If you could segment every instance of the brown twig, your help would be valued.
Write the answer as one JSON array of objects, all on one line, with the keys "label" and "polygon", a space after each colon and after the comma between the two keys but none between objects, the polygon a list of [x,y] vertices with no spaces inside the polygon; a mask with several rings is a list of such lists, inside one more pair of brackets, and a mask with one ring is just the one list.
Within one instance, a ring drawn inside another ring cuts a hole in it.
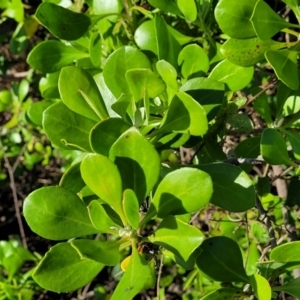
[{"label": "brown twig", "polygon": [[157,299],[160,300],[160,283],[162,274],[162,270],[164,262],[164,255],[162,254],[161,253],[160,262],[159,268],[158,272],[157,281],[156,287]]}]

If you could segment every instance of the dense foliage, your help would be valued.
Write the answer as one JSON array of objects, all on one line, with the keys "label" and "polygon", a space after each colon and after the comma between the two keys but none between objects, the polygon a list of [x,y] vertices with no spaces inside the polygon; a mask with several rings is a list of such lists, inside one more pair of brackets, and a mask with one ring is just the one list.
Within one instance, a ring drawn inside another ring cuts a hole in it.
[{"label": "dense foliage", "polygon": [[27,223],[34,232],[46,239],[60,241],[47,252],[33,272],[33,279],[44,289],[59,293],[77,290],[92,281],[100,271],[109,266],[123,274],[110,299],[129,299],[146,290],[156,287],[156,299],[165,299],[165,290],[175,277],[164,273],[164,266],[175,265],[183,280],[182,299],[241,299],[253,296],[261,300],[282,297],[283,292],[300,299],[300,278],[297,269],[300,265],[299,224],[298,220],[300,156],[299,113],[299,84],[298,65],[300,6],[296,0],[276,2],[280,8],[261,0],[173,0],[123,1],[87,0],[76,2],[66,8],[56,1],[42,2],[34,16],[51,34],[33,48],[26,60],[31,68],[44,74],[38,86],[44,100],[33,103],[26,111],[26,120],[42,128],[54,147],[67,150],[76,150],[76,158],[63,175],[58,186],[48,186],[33,191],[24,201],[23,212]]}]

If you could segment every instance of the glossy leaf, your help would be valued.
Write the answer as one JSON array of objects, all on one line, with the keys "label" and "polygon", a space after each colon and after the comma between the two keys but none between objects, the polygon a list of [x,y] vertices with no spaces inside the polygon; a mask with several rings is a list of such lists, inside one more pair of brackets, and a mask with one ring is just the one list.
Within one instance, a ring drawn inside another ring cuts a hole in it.
[{"label": "glossy leaf", "polygon": [[297,66],[297,52],[286,49],[287,50],[271,51],[267,51],[265,54],[266,59],[274,70],[278,78],[289,87],[294,90],[298,90],[299,84]]},{"label": "glossy leaf", "polygon": [[148,237],[150,241],[163,247],[170,251],[182,259],[187,260],[192,253],[202,242],[204,238],[203,234],[195,226],[189,225],[178,219],[173,216],[168,216],[163,219],[157,229],[152,235]]},{"label": "glossy leaf", "polygon": [[263,157],[266,162],[273,165],[277,165],[284,164],[291,165],[292,163],[288,155],[286,143],[284,139],[280,133],[275,129],[270,128],[266,128],[262,134],[260,150],[261,148],[261,153]]},{"label": "glossy leaf", "polygon": [[109,216],[101,203],[97,200],[93,200],[89,203],[88,208],[90,219],[93,225],[99,232],[110,233],[117,233],[116,230],[121,228],[121,226],[115,222]]},{"label": "glossy leaf", "polygon": [[31,193],[25,200],[23,209],[25,218],[31,230],[45,238],[55,240],[62,240],[97,233],[97,231],[90,222],[87,209],[82,200],[74,193],[62,187],[51,186],[38,189]]},{"label": "glossy leaf", "polygon": [[247,296],[246,292],[244,295],[242,291],[234,288],[224,287],[223,288],[217,289],[208,294],[201,298],[201,300],[217,300],[230,299],[234,299],[242,297],[247,297]]},{"label": "glossy leaf", "polygon": [[276,50],[287,47],[286,43],[282,43],[274,41],[270,39],[266,40],[262,40],[256,37],[255,38],[245,39],[232,39],[234,38],[229,39],[222,45],[220,50],[223,56],[231,62],[237,65],[244,67],[252,66],[261,61],[265,59],[264,54],[267,50]]},{"label": "glossy leaf", "polygon": [[90,143],[92,148],[94,152],[101,154],[105,156],[108,156],[110,148],[123,133],[131,127],[128,123],[124,121],[120,118],[111,118],[104,120],[94,126],[90,132]]},{"label": "glossy leaf", "polygon": [[135,247],[133,247],[133,251],[130,260],[129,264],[126,269],[126,271],[121,280],[117,286],[111,298],[111,300],[127,299],[131,299],[141,291],[148,285],[153,286],[155,283],[155,274],[154,269],[151,265],[146,262],[144,258],[140,255]]},{"label": "glossy leaf", "polygon": [[121,135],[119,139],[112,145],[109,154],[110,159],[116,164],[121,175],[122,180],[123,190],[128,189],[132,189],[135,193],[139,201],[140,206],[143,203],[145,198],[153,188],[158,179],[160,172],[160,158],[153,145],[134,127],[132,127]]},{"label": "glossy leaf", "polygon": [[191,75],[201,71],[206,72],[208,71],[209,67],[209,61],[208,57],[206,53],[201,47],[196,44],[191,44],[183,48],[179,54],[178,59],[178,64],[181,65],[181,72],[184,78],[188,78]]},{"label": "glossy leaf", "polygon": [[102,155],[96,154],[88,154],[83,160],[81,164],[81,171],[82,177],[85,182],[90,189],[104,201],[115,209],[118,214],[122,214],[122,186],[121,177],[117,167],[113,162],[106,157]]},{"label": "glossy leaf", "polygon": [[244,67],[238,66],[232,63],[228,60],[223,60],[217,65],[215,67],[211,72],[208,78],[211,79],[217,80],[217,81],[225,83],[231,91],[237,91],[242,89],[248,85],[251,81],[254,73],[254,68],[252,67]]},{"label": "glossy leaf", "polygon": [[200,104],[187,94],[182,92],[178,92],[171,101],[170,105],[168,109],[167,113],[162,122],[162,126],[155,132],[155,134],[175,132],[187,133],[191,135],[200,136],[204,135],[208,129],[208,124],[205,110],[204,110]]},{"label": "glossy leaf", "polygon": [[60,181],[59,185],[75,193],[77,193],[81,191],[81,189],[86,185],[81,176],[80,169],[81,160],[80,162],[74,163],[71,165],[63,175]]},{"label": "glossy leaf", "polygon": [[198,268],[207,275],[214,280],[218,281],[233,282],[247,282],[249,281],[243,266],[243,261],[241,251],[237,243],[233,240],[229,238],[223,236],[219,236],[206,239],[201,245],[200,247],[202,251],[198,257],[196,261]]},{"label": "glossy leaf", "polygon": [[46,76],[41,78],[39,82],[39,89],[42,95],[42,97],[51,99],[60,98],[59,92],[58,89],[58,80],[60,71],[56,71],[58,72],[50,73],[46,74]]},{"label": "glossy leaf", "polygon": [[196,4],[194,0],[177,0],[177,4],[179,9],[187,20],[191,21],[195,21],[197,17],[197,9]]},{"label": "glossy leaf", "polygon": [[98,121],[105,118],[109,117],[104,101],[94,80],[92,76],[87,72],[81,68],[73,66],[65,67],[61,70],[59,80],[59,89],[62,100],[71,110],[88,118]]},{"label": "glossy leaf", "polygon": [[89,133],[92,128],[95,124],[95,122],[81,115],[77,114],[66,107],[64,103],[61,101],[52,105],[45,110],[43,114],[43,127],[48,137],[54,146],[61,148],[68,149],[72,149],[76,148],[85,151],[90,152],[91,150],[89,143]]},{"label": "glossy leaf", "polygon": [[159,218],[163,218],[169,215],[180,215],[197,211],[205,206],[209,201],[213,192],[213,185],[210,176],[204,172],[193,168],[189,168],[181,168],[166,175],[160,183],[151,202],[150,212],[155,211]]},{"label": "glossy leaf", "polygon": [[89,49],[90,57],[92,62],[95,67],[99,67],[101,63],[102,51],[102,47],[101,38],[98,32],[94,32],[91,37],[90,40],[90,45]]},{"label": "glossy leaf", "polygon": [[167,61],[163,60],[159,60],[156,64],[156,68],[159,74],[162,78],[168,87],[176,91],[178,90],[177,75],[176,69],[169,63]]},{"label": "glossy leaf", "polygon": [[238,167],[229,164],[221,163],[212,164],[200,165],[196,167],[206,172],[211,176],[213,183],[213,194],[210,202],[226,210],[233,212],[240,212],[245,211],[255,206],[255,192],[254,187],[252,181],[247,174]]},{"label": "glossy leaf", "polygon": [[266,2],[262,0],[258,0],[256,4],[251,17],[251,22],[256,33],[256,34],[260,39],[265,40],[269,39],[282,29],[290,27],[290,24],[283,19],[275,12],[274,12]]},{"label": "glossy leaf", "polygon": [[59,293],[64,292],[68,292],[76,290],[86,285],[101,271],[104,266],[103,264],[93,260],[88,257],[83,257],[82,253],[73,247],[71,243],[60,243],[51,248],[46,254],[33,273],[33,277],[36,282],[45,289]]},{"label": "glossy leaf", "polygon": [[27,111],[27,115],[29,118],[35,125],[42,126],[43,120],[43,113],[47,108],[55,103],[53,100],[43,100],[31,104]]},{"label": "glossy leaf", "polygon": [[108,58],[104,66],[103,73],[104,79],[106,84],[115,97],[119,98],[123,92],[123,94],[130,94],[131,92],[125,77],[126,72],[129,70],[142,68],[147,69],[151,69],[151,66],[147,56],[137,49],[129,46],[125,46],[120,48],[112,53]]},{"label": "glossy leaf", "polygon": [[300,241],[293,241],[276,247],[271,251],[270,255],[270,259],[275,261],[278,262],[284,263],[285,262],[291,262],[296,261],[300,262],[300,259],[298,254],[300,250]]},{"label": "glossy leaf", "polygon": [[123,208],[125,216],[130,226],[131,226],[136,229],[139,227],[139,210],[140,206],[137,198],[135,194],[132,190],[128,189],[126,189],[123,194]]},{"label": "glossy leaf", "polygon": [[297,113],[300,109],[300,98],[297,94],[299,93],[296,91],[294,91],[294,92],[290,90],[290,92],[293,94],[286,98],[282,106],[282,112],[283,116],[288,116]]},{"label": "glossy leaf", "polygon": [[161,11],[171,13],[180,16],[182,15],[178,7],[173,1],[169,1],[153,0],[149,0],[148,2],[153,6],[161,10]]},{"label": "glossy leaf", "polygon": [[45,27],[55,36],[61,39],[68,40],[75,40],[81,37],[89,28],[92,23],[90,18],[86,14],[72,12],[72,11],[61,6],[59,6],[50,2],[43,2],[38,8],[36,12],[36,16],[40,23]]},{"label": "glossy leaf", "polygon": [[157,39],[154,20],[150,20],[142,23],[136,30],[134,36],[135,41],[139,48],[143,50],[147,50],[152,52],[157,55],[158,53],[158,48]]},{"label": "glossy leaf", "polygon": [[257,0],[220,0],[217,5],[215,9],[215,18],[223,32],[233,38],[242,39],[253,37],[256,35],[251,23],[250,19],[254,9]]},{"label": "glossy leaf", "polygon": [[58,71],[63,67],[68,65],[79,59],[85,58],[89,55],[70,46],[66,46],[61,42],[53,40],[49,40],[40,43],[30,52],[27,58],[27,62],[31,67],[44,73],[52,73]]},{"label": "glossy leaf", "polygon": [[253,274],[250,278],[250,285],[252,286],[255,295],[258,300],[264,300],[271,299],[272,297],[272,292],[271,287],[269,283],[266,278],[265,278],[259,274]]},{"label": "glossy leaf", "polygon": [[272,288],[273,291],[281,291],[289,294],[292,296],[293,296],[298,299],[300,298],[300,276],[281,286],[275,287]]},{"label": "glossy leaf", "polygon": [[221,82],[207,78],[202,77],[198,78],[193,78],[189,80],[180,87],[180,91],[182,91],[188,94],[193,97],[196,101],[200,103],[205,110],[207,114],[208,121],[211,121],[218,113],[224,98],[225,90],[225,85]]},{"label": "glossy leaf", "polygon": [[291,144],[293,152],[294,155],[297,160],[300,160],[300,134],[295,132],[289,131],[284,131],[284,132],[286,135]]},{"label": "glossy leaf", "polygon": [[125,76],[132,94],[133,94],[135,101],[137,102],[145,97],[146,93],[150,98],[154,98],[159,95],[164,91],[166,87],[163,81],[153,72],[149,69],[131,69],[126,72]]}]

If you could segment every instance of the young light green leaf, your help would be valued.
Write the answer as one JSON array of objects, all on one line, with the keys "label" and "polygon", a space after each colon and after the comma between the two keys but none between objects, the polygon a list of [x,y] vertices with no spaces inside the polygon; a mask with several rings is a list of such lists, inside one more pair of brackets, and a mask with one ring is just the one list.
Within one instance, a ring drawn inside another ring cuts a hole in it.
[{"label": "young light green leaf", "polygon": [[59,89],[61,97],[63,101],[69,108],[77,113],[82,115],[93,120],[98,121],[109,117],[104,101],[94,80],[92,76],[87,72],[81,68],[73,66],[67,66],[69,67],[64,67],[61,71],[59,79]]},{"label": "young light green leaf", "polygon": [[231,62],[237,65],[244,67],[252,66],[261,61],[265,58],[264,53],[268,50],[276,50],[281,49],[286,47],[287,43],[277,42],[270,39],[266,40],[262,40],[256,37],[255,38],[243,39],[232,39],[234,38],[229,39],[222,45],[220,50],[223,56]]},{"label": "young light green leaf", "polygon": [[185,18],[192,22],[196,20],[197,16],[197,9],[196,4],[194,0],[177,0],[177,5],[180,11],[181,11]]},{"label": "young light green leaf", "polygon": [[103,268],[105,265],[82,255],[78,250],[73,247],[71,243],[59,243],[50,249],[34,271],[33,277],[36,282],[45,289],[58,293],[74,291],[88,284]]},{"label": "young light green leaf", "polygon": [[168,87],[177,92],[178,90],[177,74],[176,70],[171,64],[164,60],[159,60],[156,64],[156,68],[159,74],[162,78]]},{"label": "young light green leaf", "polygon": [[151,203],[150,212],[155,211],[159,218],[163,218],[169,215],[180,215],[197,211],[198,210],[208,204],[213,192],[213,185],[210,176],[205,172],[192,168],[185,167],[177,170],[170,173],[165,176],[158,186]]},{"label": "young light green leaf", "polygon": [[213,164],[200,165],[196,167],[207,173],[211,176],[213,184],[213,189],[214,191],[210,202],[226,210],[233,212],[240,212],[245,211],[255,206],[255,192],[252,180],[249,177],[242,169],[229,164],[221,163],[215,163]]},{"label": "young light green leaf", "polygon": [[102,54],[102,44],[100,35],[98,32],[94,32],[91,36],[90,41],[89,54],[90,52],[90,58],[92,62],[95,67],[100,67]]},{"label": "young light green leaf", "polygon": [[148,237],[150,241],[161,246],[165,248],[184,260],[188,260],[189,257],[193,252],[202,242],[204,238],[203,234],[198,229],[193,226],[187,224],[178,219],[173,216],[166,216],[162,221],[155,232],[152,235]]},{"label": "young light green leaf", "polygon": [[131,299],[140,292],[147,287],[149,288],[155,284],[155,270],[151,264],[147,262],[143,256],[139,254],[139,253],[135,247],[133,247],[132,253],[129,264],[124,275],[123,275],[121,280],[114,292],[110,300]]},{"label": "young light green leaf", "polygon": [[256,35],[251,23],[250,20],[252,14],[257,0],[220,0],[217,5],[215,9],[215,18],[223,32],[233,38],[242,39],[250,38]]},{"label": "young light green leaf", "polygon": [[128,70],[142,68],[147,69],[151,69],[151,65],[146,55],[137,49],[129,46],[125,46],[118,49],[111,54],[106,61],[104,66],[103,73],[104,79],[106,84],[115,97],[118,98],[123,94],[130,94],[131,91],[126,80],[125,75]]},{"label": "young light green leaf", "polygon": [[211,72],[208,78],[213,79],[226,84],[231,91],[238,91],[242,89],[248,85],[251,81],[254,73],[254,67],[244,67],[238,66],[232,63],[228,60],[224,60],[217,64]]},{"label": "young light green leaf", "polygon": [[97,200],[92,200],[89,204],[88,206],[88,210],[90,218],[91,221],[94,227],[100,232],[108,233],[112,233],[116,234],[116,228],[121,228],[121,226],[112,220],[109,216],[101,203]]},{"label": "young light green leaf", "polygon": [[147,93],[150,98],[154,98],[162,93],[166,88],[164,83],[154,72],[149,69],[131,69],[126,72],[125,76],[130,89],[136,102],[144,98]]},{"label": "young light green leaf", "polygon": [[63,7],[50,2],[45,2],[40,4],[36,12],[36,16],[40,23],[45,27],[55,36],[61,39],[66,40],[75,40],[83,36],[89,28],[92,23],[90,18],[86,14],[72,12],[72,11]]},{"label": "young light green leaf", "polygon": [[181,72],[184,78],[187,78],[193,74],[194,74],[201,71],[206,72],[208,71],[209,67],[209,61],[208,57],[206,53],[201,47],[196,44],[190,44],[183,48],[179,54],[178,59],[178,64],[181,65]]},{"label": "young light green leaf", "polygon": [[[71,110],[61,101],[50,106],[44,111],[43,116],[43,127],[48,137],[54,146],[61,148],[68,149],[74,149],[74,147],[83,151],[91,152],[89,141],[89,133],[95,124],[95,121],[94,121],[76,113]],[[71,147],[68,145],[74,145]]]},{"label": "young light green leaf", "polygon": [[116,165],[110,160],[106,157],[102,155],[96,154],[88,154],[83,160],[81,164],[81,171],[82,177],[85,182],[90,189],[104,201],[115,209],[117,213],[121,216],[122,214],[122,183],[120,174]]},{"label": "young light green leaf", "polygon": [[162,126],[154,132],[155,134],[175,132],[187,133],[191,135],[199,136],[203,136],[207,132],[208,128],[208,124],[205,110],[200,104],[187,94],[182,92],[177,92],[171,101],[170,105],[168,109],[167,113],[162,122]]},{"label": "young light green leaf", "polygon": [[31,230],[45,238],[55,240],[62,240],[96,233],[98,232],[91,223],[88,214],[87,208],[81,199],[74,193],[62,187],[51,186],[38,189],[31,193],[25,200],[23,209],[25,218]]},{"label": "young light green leaf", "polygon": [[123,193],[123,210],[126,218],[130,226],[132,226],[136,230],[139,226],[139,210],[140,206],[137,198],[134,192],[135,191],[129,190],[131,189],[126,189]]},{"label": "young light green leaf", "polygon": [[219,236],[206,239],[200,246],[201,250],[202,250],[196,260],[197,265],[199,269],[207,275],[214,280],[218,281],[231,282],[250,282],[243,266],[243,261],[241,251],[238,244],[233,240],[227,237],[223,236]]},{"label": "young light green leaf", "polygon": [[288,23],[283,19],[275,12],[272,9],[264,0],[258,0],[254,8],[253,13],[250,19],[257,36],[263,40],[267,40],[273,36],[282,29],[291,27],[292,24]]},{"label": "young light green leaf", "polygon": [[295,241],[284,244],[278,246],[273,249],[272,250],[270,254],[270,259],[279,262],[283,263],[287,262],[291,262],[295,261],[300,262],[299,254],[300,248],[300,241]]},{"label": "young light green leaf", "polygon": [[300,298],[300,277],[295,278],[297,279],[292,280],[289,282],[281,286],[275,287],[272,288],[273,291],[281,291],[291,295],[298,299]]},{"label": "young light green leaf", "polygon": [[265,56],[267,60],[275,72],[277,77],[284,83],[289,87],[294,90],[298,90],[299,84],[297,66],[297,59],[298,55],[297,51],[292,51],[287,49],[285,50],[274,51],[272,50],[265,52]]},{"label": "young light green leaf", "polygon": [[262,300],[271,299],[272,297],[272,292],[271,287],[269,283],[266,278],[265,278],[259,274],[253,274],[250,278],[250,285],[252,286],[255,295],[258,300]]},{"label": "young light green leaf", "polygon": [[90,132],[90,143],[92,148],[94,152],[104,155],[104,156],[108,156],[110,148],[123,133],[131,127],[128,123],[124,121],[120,118],[110,118],[100,122],[94,126]]},{"label": "young light green leaf", "polygon": [[263,132],[261,140],[261,146],[260,144],[261,153],[265,161],[270,164],[275,165],[287,164],[288,165],[293,165],[293,163],[290,159],[288,155],[286,143],[284,139],[280,133],[275,129],[270,128],[266,128]]},{"label": "young light green leaf", "polygon": [[289,93],[292,94],[286,98],[282,104],[281,110],[282,108],[282,114],[284,117],[287,116],[292,115],[300,111],[300,96],[298,96],[298,92],[296,91],[291,91],[291,90],[289,91],[293,93]]},{"label": "young light green leaf", "polygon": [[61,68],[70,64],[77,60],[88,57],[88,54],[83,52],[76,49],[71,46],[66,46],[61,42],[53,40],[47,40],[49,41],[44,41],[38,44],[29,54],[27,58],[27,62],[31,67],[44,73],[52,73],[60,70]]},{"label": "young light green leaf", "polygon": [[121,135],[119,139],[112,145],[109,154],[110,159],[117,165],[122,178],[123,190],[130,189],[134,191],[139,201],[140,206],[142,204],[145,198],[150,192],[159,178],[160,170],[160,158],[153,145],[134,127],[132,127]]}]

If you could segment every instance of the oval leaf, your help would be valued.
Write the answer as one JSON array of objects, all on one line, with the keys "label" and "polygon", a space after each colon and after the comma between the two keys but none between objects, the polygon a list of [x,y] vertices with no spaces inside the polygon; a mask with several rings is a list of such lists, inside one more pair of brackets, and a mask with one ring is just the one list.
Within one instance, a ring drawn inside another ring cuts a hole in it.
[{"label": "oval leaf", "polygon": [[259,274],[255,274],[250,277],[250,283],[254,291],[255,295],[258,300],[264,300],[271,299],[272,297],[272,292],[271,287],[268,281],[264,277]]},{"label": "oval leaf", "polygon": [[89,217],[87,209],[82,200],[74,193],[62,187],[51,186],[38,189],[31,193],[25,200],[23,209],[25,218],[30,228],[36,233],[45,238],[55,240],[62,240],[96,233],[98,232],[91,223]]},{"label": "oval leaf", "polygon": [[287,262],[300,261],[299,255],[300,249],[300,241],[293,241],[295,242],[290,242],[286,244],[280,245],[271,250],[270,256],[270,259],[280,263]]}]

